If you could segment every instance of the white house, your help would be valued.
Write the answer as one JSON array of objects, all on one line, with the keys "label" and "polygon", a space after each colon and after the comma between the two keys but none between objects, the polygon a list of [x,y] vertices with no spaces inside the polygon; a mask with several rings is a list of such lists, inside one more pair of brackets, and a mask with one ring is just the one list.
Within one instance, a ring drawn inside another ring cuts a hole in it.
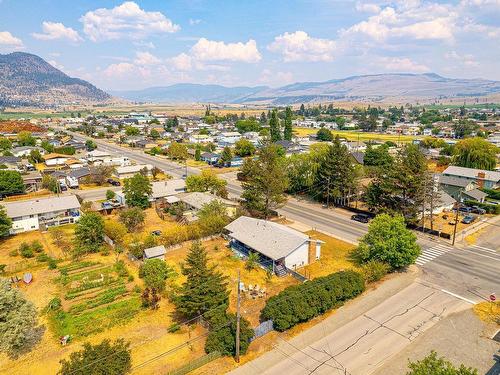
[{"label": "white house", "polygon": [[98,150],[94,150],[92,151],[87,153],[87,160],[91,162],[99,161],[103,161],[106,159],[107,159],[111,158],[111,154],[109,152]]},{"label": "white house", "polygon": [[286,269],[294,270],[309,264],[320,258],[322,241],[310,238],[309,236],[284,225],[264,220],[242,216],[237,219],[225,227],[230,239],[230,247],[237,253],[245,257],[251,252],[257,252],[260,258],[259,261],[262,266],[268,268],[270,265],[279,276],[286,274]]},{"label": "white house", "polygon": [[161,199],[167,198],[186,191],[186,184],[184,179],[170,179],[172,180],[156,181],[152,183],[152,194],[151,199],[154,201]]},{"label": "white house", "polygon": [[240,140],[242,136],[239,132],[222,132],[217,138],[219,144],[224,145],[231,145],[235,144],[238,140]]},{"label": "white house", "polygon": [[143,256],[145,260],[154,259],[159,259],[164,260],[166,251],[165,247],[163,245],[159,245],[154,247],[145,249],[143,252]]},{"label": "white house", "polygon": [[9,233],[13,234],[40,229],[44,230],[49,227],[73,223],[79,220],[80,216],[80,204],[75,195],[68,195],[67,196],[53,197],[1,203],[5,208],[8,217],[12,219],[12,227]]},{"label": "white house", "polygon": [[45,150],[43,148],[34,146],[19,146],[21,147],[16,147],[11,150],[12,155],[21,158],[28,157],[33,150],[38,150],[42,155],[45,154]]},{"label": "white house", "polygon": [[44,155],[43,158],[45,160],[45,164],[48,166],[57,166],[66,164],[70,158],[68,155],[59,154],[55,153],[49,153],[51,154]]},{"label": "white house", "polygon": [[116,169],[115,176],[120,179],[129,178],[134,176],[136,174],[141,172],[139,171],[146,169],[147,173],[147,175],[150,175],[153,168],[154,167],[150,164],[141,164],[137,165],[134,165],[117,167]]},{"label": "white house", "polygon": [[191,143],[198,144],[205,143],[209,143],[214,141],[213,137],[210,136],[205,134],[191,134],[189,137],[189,142]]}]

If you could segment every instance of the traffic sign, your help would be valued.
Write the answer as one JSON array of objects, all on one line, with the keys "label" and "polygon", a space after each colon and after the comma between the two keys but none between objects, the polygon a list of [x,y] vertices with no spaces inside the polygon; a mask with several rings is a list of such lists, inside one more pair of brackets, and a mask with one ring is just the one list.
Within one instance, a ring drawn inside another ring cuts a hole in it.
[{"label": "traffic sign", "polygon": [[494,293],[491,293],[489,297],[491,302],[495,302],[496,301],[496,297]]}]

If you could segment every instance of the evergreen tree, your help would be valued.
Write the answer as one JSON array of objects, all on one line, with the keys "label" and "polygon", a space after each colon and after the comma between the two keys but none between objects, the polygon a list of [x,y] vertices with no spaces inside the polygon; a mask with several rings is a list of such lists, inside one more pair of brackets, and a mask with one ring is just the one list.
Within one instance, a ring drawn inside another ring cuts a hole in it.
[{"label": "evergreen tree", "polygon": [[328,147],[328,151],[320,163],[314,185],[318,196],[323,200],[341,202],[340,200],[347,198],[350,194],[355,192],[357,179],[357,172],[346,146],[342,145],[338,136],[334,140],[332,145]]},{"label": "evergreen tree", "polygon": [[220,157],[219,162],[224,165],[230,163],[233,157],[232,151],[230,147],[229,146],[225,146],[223,150]]},{"label": "evergreen tree", "polygon": [[305,116],[305,108],[304,104],[301,104],[299,111],[299,113],[301,116]]},{"label": "evergreen tree", "polygon": [[278,146],[272,144],[265,147],[260,150],[259,158],[256,160],[250,158],[246,159],[242,168],[242,173],[246,180],[243,184],[243,192],[242,196],[245,200],[245,205],[248,209],[262,213],[265,218],[269,217],[272,210],[281,206],[286,201],[286,197],[284,193],[288,187],[288,180],[283,158],[279,156],[278,150]]},{"label": "evergreen tree", "polygon": [[181,287],[179,293],[174,300],[177,312],[188,318],[192,318],[210,311],[205,317],[207,319],[218,314],[225,313],[229,303],[226,279],[220,272],[216,271],[217,265],[208,266],[209,259],[206,250],[198,240],[193,243],[182,268],[182,273],[187,278],[185,283]]},{"label": "evergreen tree", "polygon": [[276,108],[272,110],[271,117],[269,122],[270,128],[271,141],[274,142],[278,141],[282,139],[281,137],[280,122],[278,115],[278,111]]},{"label": "evergreen tree", "polygon": [[12,221],[7,215],[5,208],[2,206],[0,206],[0,238],[9,235],[11,227],[12,227]]},{"label": "evergreen tree", "polygon": [[283,138],[290,141],[292,138],[293,133],[292,124],[292,111],[291,107],[286,107],[285,113],[284,128]]},{"label": "evergreen tree", "polygon": [[265,112],[262,112],[260,116],[260,117],[259,121],[261,125],[263,125],[267,123],[267,117]]}]

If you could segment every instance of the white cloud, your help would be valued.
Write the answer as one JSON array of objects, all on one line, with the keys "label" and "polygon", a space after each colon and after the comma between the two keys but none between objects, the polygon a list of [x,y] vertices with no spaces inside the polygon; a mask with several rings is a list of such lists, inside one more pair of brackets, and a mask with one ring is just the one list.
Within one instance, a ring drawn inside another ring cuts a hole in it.
[{"label": "white cloud", "polygon": [[356,36],[363,35],[380,42],[395,37],[422,40],[426,39],[431,40],[449,40],[453,39],[456,24],[457,14],[450,6],[432,3],[413,3],[404,2],[400,7],[387,7],[383,9],[378,13],[361,22],[357,23],[341,33],[342,37]]},{"label": "white cloud", "polygon": [[152,42],[138,41],[134,41],[133,44],[138,47],[148,48],[151,49],[155,49],[156,47],[154,43]]},{"label": "white cloud", "polygon": [[464,25],[463,27],[463,31],[470,33],[475,33],[480,35],[481,36],[486,36],[486,37],[494,39],[500,37],[500,27],[481,24],[473,23],[475,22],[470,21],[470,22]]},{"label": "white cloud", "polygon": [[305,31],[297,31],[292,33],[285,32],[284,34],[277,36],[271,44],[266,48],[273,52],[281,53],[285,62],[298,61],[332,61],[336,45],[335,41],[327,39],[322,39],[310,37]]},{"label": "white cloud", "polygon": [[169,61],[176,70],[184,71],[188,71],[192,69],[192,57],[185,53],[182,53],[178,55],[169,59]]},{"label": "white cloud", "polygon": [[425,65],[417,63],[413,61],[408,58],[390,57],[380,57],[376,63],[376,65],[383,68],[387,71],[392,72],[417,73],[422,73],[430,71],[430,68]]},{"label": "white cloud", "polygon": [[201,23],[201,19],[191,19],[190,17],[189,22],[189,23],[191,26],[196,25],[200,23]]},{"label": "white cloud", "polygon": [[145,65],[156,65],[162,62],[159,58],[148,52],[136,52],[136,57],[134,61],[135,64],[144,66]]},{"label": "white cloud", "polygon": [[79,19],[83,24],[84,33],[93,41],[121,39],[119,38],[142,39],[152,34],[165,33],[172,33],[180,30],[180,26],[175,24],[163,14],[160,12],[146,11],[140,8],[139,5],[132,1],[128,1],[111,9],[105,8],[101,8],[88,12]]},{"label": "white cloud", "polygon": [[24,45],[21,39],[18,38],[13,36],[10,32],[6,31],[1,31],[0,34],[0,46],[5,46],[10,47],[14,49],[20,49],[24,48]]},{"label": "white cloud", "polygon": [[212,41],[202,37],[191,49],[190,52],[193,58],[200,61],[234,61],[250,63],[255,63],[261,60],[261,55],[257,47],[256,41],[251,39],[245,43],[240,42],[234,43],[226,43],[222,41]]},{"label": "white cloud", "polygon": [[113,77],[118,77],[123,76],[123,75],[132,73],[136,68],[134,64],[126,62],[119,62],[121,63],[112,64],[107,67],[103,72],[105,76],[112,78]]},{"label": "white cloud", "polygon": [[76,31],[70,27],[67,27],[63,24],[54,22],[44,21],[42,24],[43,33],[32,33],[32,35],[35,39],[42,40],[54,40],[58,39],[67,40],[74,43],[84,40],[80,36],[77,31]]},{"label": "white cloud", "polygon": [[356,4],[356,10],[360,12],[372,13],[376,13],[380,12],[381,9],[379,5],[371,3],[363,3],[359,2],[357,3]]},{"label": "white cloud", "polygon": [[57,62],[58,61],[53,60],[49,60],[48,63],[54,67],[62,71],[64,68],[65,67]]},{"label": "white cloud", "polygon": [[478,60],[477,62],[472,54],[465,54],[461,55],[455,51],[450,51],[445,54],[445,58],[451,60],[457,61],[464,65],[464,66],[471,67],[475,67],[479,66]]}]

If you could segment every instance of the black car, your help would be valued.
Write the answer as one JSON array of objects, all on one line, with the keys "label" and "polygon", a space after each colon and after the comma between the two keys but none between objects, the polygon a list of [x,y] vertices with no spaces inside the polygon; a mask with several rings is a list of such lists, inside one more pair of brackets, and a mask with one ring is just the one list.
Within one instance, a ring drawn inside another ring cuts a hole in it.
[{"label": "black car", "polygon": [[471,208],[471,212],[474,213],[482,215],[486,213],[486,209],[485,211],[484,209],[477,206],[472,206]]},{"label": "black car", "polygon": [[369,221],[369,216],[365,214],[363,214],[359,213],[361,214],[356,214],[351,216],[351,220],[358,221],[364,223],[368,223]]},{"label": "black car", "polygon": [[120,182],[110,178],[110,179],[107,180],[108,183],[114,186],[120,186],[121,184]]}]

